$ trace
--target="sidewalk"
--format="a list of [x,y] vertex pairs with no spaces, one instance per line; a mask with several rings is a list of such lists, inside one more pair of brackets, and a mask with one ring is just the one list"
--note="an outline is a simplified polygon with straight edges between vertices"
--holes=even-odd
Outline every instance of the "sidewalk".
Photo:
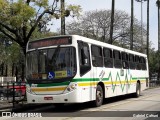
[[[4,111],[7,110],[8,111],[12,111],[13,109],[13,103],[12,102],[13,98],[12,97],[8,98],[8,101],[6,97],[1,97],[0,100],[0,111]],[[22,101],[22,98],[16,98],[14,105],[14,108],[18,108],[22,107],[28,103],[26,101]]]
[[50,104],[27,104],[27,101],[25,101],[17,103],[14,104],[14,106],[13,108],[13,103],[10,102],[10,103],[6,100],[0,100],[0,112],[5,112],[3,111],[8,112],[21,112],[36,108],[43,107],[49,105],[50,107]]
[[13,105],[13,104],[8,102],[8,101],[0,99],[0,111],[3,110],[8,109],[12,109]]

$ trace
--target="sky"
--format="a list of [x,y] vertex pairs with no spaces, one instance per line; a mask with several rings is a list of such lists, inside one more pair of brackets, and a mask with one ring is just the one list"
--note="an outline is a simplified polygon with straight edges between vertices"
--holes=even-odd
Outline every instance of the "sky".
[[[66,0],[64,1],[68,4],[71,4],[80,5],[82,9],[82,14],[87,11],[106,9],[111,9],[111,6],[112,0]],[[150,33],[149,39],[152,43],[152,47],[154,47],[157,51],[158,47],[158,10],[156,4],[156,0],[150,0],[150,29],[149,33]],[[126,11],[130,16],[131,10],[131,0],[115,0],[115,9],[117,10],[121,10]],[[141,3],[134,0],[134,14],[135,18],[137,18],[140,22],[141,20]],[[147,2],[143,2],[143,20],[144,24],[147,24]],[[54,20],[53,27],[52,26],[51,31],[56,31],[58,27],[59,29],[60,27],[60,20],[56,20],[55,22]],[[69,17],[67,19],[66,17],[66,22],[69,21],[73,20],[73,18]]]

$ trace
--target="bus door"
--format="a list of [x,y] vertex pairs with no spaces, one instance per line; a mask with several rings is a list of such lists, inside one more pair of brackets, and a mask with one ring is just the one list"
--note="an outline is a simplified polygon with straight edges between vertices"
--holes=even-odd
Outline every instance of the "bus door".
[[92,72],[91,67],[90,56],[89,45],[86,43],[82,41],[78,41],[78,46],[79,62],[80,76],[82,79],[82,81],[84,84],[83,88],[86,89],[87,87],[88,93],[87,92],[85,93],[89,95],[86,96],[90,97],[89,98],[87,98],[91,100],[92,98],[91,94],[92,96],[91,83],[92,81],[91,70]]

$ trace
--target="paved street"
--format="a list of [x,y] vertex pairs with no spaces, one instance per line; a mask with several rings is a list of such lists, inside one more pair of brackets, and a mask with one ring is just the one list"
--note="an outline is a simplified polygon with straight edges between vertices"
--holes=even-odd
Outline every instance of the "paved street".
[[[47,119],[51,119],[53,120],[53,116],[56,120],[68,120],[73,119],[78,120],[83,118],[84,119],[90,119],[91,116],[93,120],[100,119],[102,120],[107,118],[108,117],[115,120],[119,119],[119,117],[124,117],[123,119],[137,119],[141,120],[142,119],[147,119],[143,116],[147,117],[151,116],[155,118],[153,119],[159,119],[156,117],[160,117],[160,88],[153,88],[155,89],[150,89],[143,91],[141,96],[138,98],[133,98],[132,95],[118,97],[107,99],[105,101],[103,106],[96,108],[92,107],[90,103],[76,104],[71,104],[65,105],[63,108],[57,109],[53,106],[55,105],[45,106],[40,108],[30,109],[32,110],[23,111],[21,112],[38,113],[42,114],[42,118],[25,118],[26,119],[42,120],[46,119],[44,118],[43,117],[48,117]],[[4,118],[4,117],[1,119],[6,120],[11,118]],[[147,111],[149,112],[144,112]],[[13,118],[16,119],[18,118]]]

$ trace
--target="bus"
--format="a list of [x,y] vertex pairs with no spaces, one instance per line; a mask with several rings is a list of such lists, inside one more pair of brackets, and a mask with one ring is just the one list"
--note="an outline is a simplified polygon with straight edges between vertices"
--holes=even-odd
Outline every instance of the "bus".
[[26,66],[26,82],[27,80],[26,88],[27,102],[32,104],[43,103],[53,103],[56,105],[61,105],[67,103],[82,103],[92,101],[93,105],[97,107],[102,105],[105,97],[106,98],[133,93],[134,96],[139,97],[142,90],[144,90],[148,87],[149,75],[147,55],[102,42],[88,38],[77,35],[62,35],[64,36],[59,36],[40,39],[35,41],[29,41],[27,45]]

